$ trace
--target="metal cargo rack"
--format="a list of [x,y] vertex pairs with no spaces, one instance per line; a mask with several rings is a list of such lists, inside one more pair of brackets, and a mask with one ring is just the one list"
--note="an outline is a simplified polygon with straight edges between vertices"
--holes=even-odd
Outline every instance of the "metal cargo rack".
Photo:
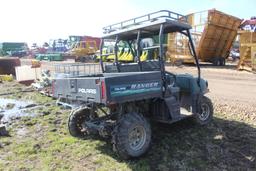
[[55,77],[80,77],[89,76],[93,76],[97,75],[102,74],[102,70],[100,64],[98,63],[89,63],[83,64],[84,63],[79,64],[75,63],[70,64],[71,63],[67,64],[56,64],[55,67]]
[[122,22],[110,25],[103,28],[105,34],[124,29],[128,28],[132,26],[140,25],[148,23],[153,22],[159,19],[167,19],[175,21],[187,23],[187,17],[183,15],[173,12],[166,10],[161,10],[156,12],[155,12],[145,15],[127,20],[126,20]]

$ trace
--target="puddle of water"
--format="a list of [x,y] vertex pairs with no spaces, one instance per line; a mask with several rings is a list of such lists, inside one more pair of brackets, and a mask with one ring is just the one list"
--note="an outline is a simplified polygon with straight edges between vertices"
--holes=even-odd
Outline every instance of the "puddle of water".
[[33,114],[32,113],[28,113],[24,110],[27,110],[26,106],[33,104],[32,102],[18,101],[19,100],[10,99],[6,99],[0,98],[0,115],[3,115],[3,118],[1,120],[3,123],[6,122],[10,121],[12,119],[18,118],[26,116],[33,116]]

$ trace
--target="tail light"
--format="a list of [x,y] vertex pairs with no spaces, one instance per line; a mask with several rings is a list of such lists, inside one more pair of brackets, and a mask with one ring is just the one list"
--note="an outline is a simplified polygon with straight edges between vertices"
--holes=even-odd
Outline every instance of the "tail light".
[[104,99],[106,98],[105,83],[104,81],[103,81],[101,81],[101,98]]

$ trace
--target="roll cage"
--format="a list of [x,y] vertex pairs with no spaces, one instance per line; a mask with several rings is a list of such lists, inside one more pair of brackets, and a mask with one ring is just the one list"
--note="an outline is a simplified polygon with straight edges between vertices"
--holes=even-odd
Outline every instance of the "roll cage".
[[140,60],[140,56],[142,52],[142,48],[140,46],[140,41],[144,38],[149,38],[147,37],[158,35],[159,37],[159,44],[157,47],[159,52],[158,56],[158,60],[163,81],[165,85],[166,79],[165,64],[163,44],[163,38],[164,34],[172,32],[178,32],[188,37],[189,42],[190,52],[194,58],[196,66],[198,70],[198,84],[201,76],[200,69],[198,59],[193,42],[190,31],[191,27],[187,21],[187,17],[183,15],[173,12],[167,10],[163,10],[155,12],[151,13],[138,17],[134,18],[118,23],[107,26],[103,28],[105,35],[102,37],[100,45],[100,62],[101,68],[103,73],[108,71],[105,70],[102,58],[102,50],[104,46],[104,40],[111,39],[115,40],[115,46],[114,51],[115,57],[113,65],[115,65],[117,69],[117,72],[121,72],[120,67],[122,65],[127,65],[129,64],[124,64],[118,61],[118,42],[121,40],[126,41],[131,49],[131,42],[136,40],[136,49],[134,53],[132,49],[132,51],[135,61],[139,66],[139,71],[143,71],[142,63]]

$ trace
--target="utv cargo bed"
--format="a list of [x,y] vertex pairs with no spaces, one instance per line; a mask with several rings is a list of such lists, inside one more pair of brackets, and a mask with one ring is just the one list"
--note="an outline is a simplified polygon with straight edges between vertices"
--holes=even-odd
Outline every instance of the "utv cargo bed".
[[[79,76],[81,77],[63,78],[56,78],[55,82],[53,83],[54,97],[62,99],[66,99],[71,101],[90,102],[102,103],[103,104],[120,103],[130,101],[146,99],[150,98],[161,97],[162,93],[162,84],[161,75],[160,71],[153,71],[149,72],[139,72],[117,73],[106,73],[93,77],[94,76],[88,77]],[[57,84],[59,89],[54,89],[54,88]]]

